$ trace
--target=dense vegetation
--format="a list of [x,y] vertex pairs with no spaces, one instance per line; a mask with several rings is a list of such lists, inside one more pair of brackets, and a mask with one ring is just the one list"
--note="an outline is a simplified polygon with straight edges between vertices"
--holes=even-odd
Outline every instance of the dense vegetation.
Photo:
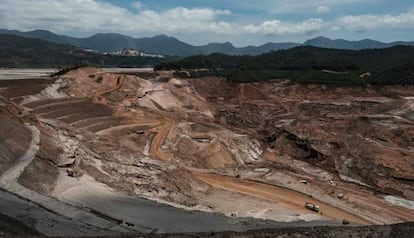
[[191,56],[175,62],[158,64],[154,69],[171,69],[179,71],[186,71],[189,77],[193,77],[203,75],[213,75],[224,76],[229,80],[235,82],[246,82],[261,81],[279,78],[290,79],[294,82],[305,83],[328,84],[341,86],[344,85],[355,86],[367,84],[385,85],[392,84],[414,84],[414,47],[408,46],[396,46],[384,49],[372,49],[355,51],[319,48],[308,46],[300,46],[292,49],[272,52],[258,56],[230,56],[219,54],[214,54],[207,56]]
[[105,55],[85,50],[74,46],[51,43],[43,40],[25,38],[17,36],[7,35],[0,35],[0,67],[11,68],[38,67],[52,67],[63,68],[75,65],[87,65],[101,67],[151,67],[155,64],[170,60],[171,58],[132,57]]

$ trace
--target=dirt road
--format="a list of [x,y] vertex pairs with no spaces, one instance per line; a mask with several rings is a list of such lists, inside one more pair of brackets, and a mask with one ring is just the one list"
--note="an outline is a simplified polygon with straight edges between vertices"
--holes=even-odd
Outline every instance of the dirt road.
[[[313,199],[303,194],[286,189],[257,182],[242,180],[220,175],[198,172],[192,169],[190,169],[197,178],[211,185],[211,186],[260,198],[280,203],[297,210],[308,212],[304,206],[307,201],[319,205],[324,216],[333,219],[341,220],[346,219],[352,222],[360,224],[371,224],[371,223],[353,214]],[[161,145],[165,139],[172,127],[176,125],[176,121],[170,118],[165,118],[165,123],[158,127],[158,132],[151,142],[151,154],[156,157],[162,160],[170,160],[161,150]]]
[[117,76],[115,80],[115,86],[109,89],[97,92],[94,96],[93,99],[94,102],[105,104],[107,103],[106,99],[103,96],[103,95],[114,91],[117,90],[122,87],[123,83],[124,83],[125,77],[121,76]]
[[169,133],[172,128],[177,124],[177,121],[171,118],[164,117],[165,123],[158,127],[157,132],[152,141],[150,150],[151,154],[152,155],[160,159],[161,160],[170,160],[161,150],[161,146],[163,142]]
[[238,179],[220,175],[203,173],[193,171],[193,174],[199,179],[214,187],[240,193],[259,198],[283,204],[294,209],[309,212],[304,206],[305,202],[310,202],[319,205],[322,215],[332,219],[343,220],[341,219],[346,219],[352,222],[360,224],[371,224],[371,223],[353,214],[340,209],[310,198],[310,197],[300,193],[286,189],[257,182]]
[[[117,191],[102,183],[98,182],[90,176],[84,175],[76,180],[77,184],[72,187],[67,187],[66,190],[62,189],[57,196],[63,201],[73,204],[79,204],[99,212],[104,215],[123,221],[129,224],[135,224],[130,228],[137,231],[146,233],[153,232],[161,233],[170,232],[200,232],[223,231],[233,230],[236,231],[244,231],[258,227],[267,228],[282,226],[303,226],[305,222],[293,222],[288,224],[249,218],[235,218],[227,217],[221,214],[195,211],[187,211],[183,209],[176,208],[132,195],[127,195]],[[75,180],[75,178],[66,177],[65,180]]]

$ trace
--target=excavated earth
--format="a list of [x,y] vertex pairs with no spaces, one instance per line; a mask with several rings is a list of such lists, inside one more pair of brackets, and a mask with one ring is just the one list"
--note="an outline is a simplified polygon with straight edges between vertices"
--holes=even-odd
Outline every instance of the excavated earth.
[[[0,234],[42,234],[52,236],[116,235],[134,233],[159,233],[241,231],[269,228],[279,228],[277,235],[287,227],[339,226],[350,225],[340,228],[319,228],[337,230],[338,234],[351,231],[396,232],[395,226],[358,228],[358,225],[384,225],[414,221],[414,88],[410,86],[332,88],[322,85],[295,85],[286,80],[275,80],[263,83],[233,84],[221,78],[210,77],[194,79],[176,79],[171,72],[109,72],[93,68],[81,68],[58,77],[14,80],[0,80],[0,212],[2,220]],[[318,228],[293,228],[286,233],[301,234]],[[320,212],[310,211],[303,206],[307,201],[320,206]],[[22,233],[17,232],[16,224],[22,224]],[[402,230],[414,230],[408,223]],[[241,236],[256,236],[257,233],[245,233]]]

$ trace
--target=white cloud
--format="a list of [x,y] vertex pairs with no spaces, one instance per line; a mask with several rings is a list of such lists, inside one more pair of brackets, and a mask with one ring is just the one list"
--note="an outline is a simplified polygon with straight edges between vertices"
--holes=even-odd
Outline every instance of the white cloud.
[[[25,30],[42,29],[50,30],[57,33],[68,33],[87,34],[95,32],[116,32],[133,36],[139,36],[163,33],[174,35],[187,36],[187,41],[202,41],[207,38],[220,40],[224,39],[238,41],[261,38],[263,39],[267,36],[291,36],[298,37],[320,32],[324,34],[335,31],[351,31],[360,32],[375,29],[402,28],[414,29],[414,10],[395,15],[350,15],[332,19],[310,18],[300,21],[287,21],[271,17],[258,22],[254,19],[254,23],[246,22],[240,23],[252,18],[232,20],[231,14],[229,10],[206,8],[192,8],[178,7],[157,11],[147,9],[139,2],[133,2],[134,10],[130,10],[116,6],[102,0],[18,0],[2,0],[0,7],[0,28]],[[289,1],[295,3],[287,7],[294,9],[301,8],[305,5],[321,13],[329,11],[333,4],[330,0],[300,1],[307,3],[301,5],[299,1],[285,0],[274,1],[284,3]],[[368,0],[348,0],[353,2],[360,1],[370,1]],[[345,4],[345,0],[338,0],[338,2]],[[262,1],[270,4],[271,0]],[[282,8],[287,8],[284,4]]]
[[194,8],[190,9],[182,7],[178,7],[162,11],[143,10],[142,5],[138,1],[133,4],[138,11],[132,12],[126,9],[102,1],[90,0],[61,0],[57,1],[49,0],[21,0],[17,1],[13,0],[2,0],[2,4],[0,4],[0,27],[7,28],[14,28],[22,30],[29,30],[42,28],[62,33],[69,32],[87,32],[100,31],[104,32],[113,31],[131,34],[145,32],[165,32],[167,33],[175,31],[200,31],[213,22],[218,16],[232,14],[227,10],[221,10],[206,8]]
[[237,33],[237,27],[233,24],[226,22],[223,21],[219,22],[214,22],[209,25],[209,27],[208,27],[211,32],[214,32],[218,34],[228,34],[228,35]]
[[321,5],[316,8],[316,12],[321,14],[330,12],[330,8],[326,6],[322,5]]
[[338,19],[334,24],[338,27],[349,30],[359,32],[363,32],[369,30],[373,30],[383,28],[414,28],[414,10],[412,10],[407,12],[396,15],[369,15],[345,16]]
[[248,25],[240,27],[247,33],[256,34],[274,35],[291,34],[310,34],[315,32],[323,28],[324,23],[322,19],[315,18],[311,18],[299,23],[286,22],[278,20],[265,21],[259,25]]
[[192,8],[178,7],[160,11],[156,11],[143,9],[141,2],[134,2],[133,6],[139,11],[135,12],[100,1],[92,0],[62,0],[58,1],[46,0],[39,0],[35,1],[29,0],[4,0],[0,7],[1,18],[0,27],[27,30],[42,28],[61,33],[70,32],[104,32],[113,31],[127,34],[146,33],[170,33],[185,32],[189,33],[210,32],[216,34],[263,34],[267,35],[290,34],[305,34],[319,30],[324,22],[320,19],[309,19],[302,22],[288,22],[277,20],[268,20],[258,24],[240,25],[235,23],[218,20],[220,16],[232,14],[229,10],[225,10],[206,8]]
[[354,4],[359,4],[367,2],[371,2],[378,3],[378,0],[261,0],[259,5],[257,1],[246,1],[234,0],[235,4],[239,4],[246,8],[254,9],[258,9],[266,12],[272,14],[305,14],[309,13],[310,9],[316,9],[320,6],[323,6],[332,9]]
[[138,10],[141,10],[143,8],[143,4],[142,3],[137,1],[138,2],[135,2],[131,3],[134,8]]

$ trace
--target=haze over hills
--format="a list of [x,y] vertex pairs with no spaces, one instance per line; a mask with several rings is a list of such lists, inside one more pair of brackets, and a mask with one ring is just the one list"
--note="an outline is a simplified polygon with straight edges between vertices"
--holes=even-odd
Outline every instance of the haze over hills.
[[140,50],[145,52],[165,55],[180,56],[187,56],[201,54],[207,55],[213,53],[221,53],[231,55],[257,55],[271,51],[292,48],[301,45],[307,45],[326,48],[343,49],[350,49],[355,50],[359,49],[382,48],[391,47],[397,45],[414,45],[414,42],[400,42],[385,43],[367,39],[359,41],[351,41],[340,39],[334,40],[324,37],[318,37],[309,40],[302,44],[293,42],[277,43],[270,42],[259,46],[236,47],[229,42],[221,43],[212,43],[200,46],[195,46],[181,41],[173,37],[165,35],[158,35],[153,37],[137,38],[115,33],[99,33],[90,37],[82,38],[76,38],[63,35],[58,35],[49,31],[39,30],[24,32],[13,30],[0,29],[0,34],[10,34],[24,37],[40,39],[59,44],[69,44],[80,47],[87,48],[102,52],[112,52],[121,50],[125,48],[131,48]]

